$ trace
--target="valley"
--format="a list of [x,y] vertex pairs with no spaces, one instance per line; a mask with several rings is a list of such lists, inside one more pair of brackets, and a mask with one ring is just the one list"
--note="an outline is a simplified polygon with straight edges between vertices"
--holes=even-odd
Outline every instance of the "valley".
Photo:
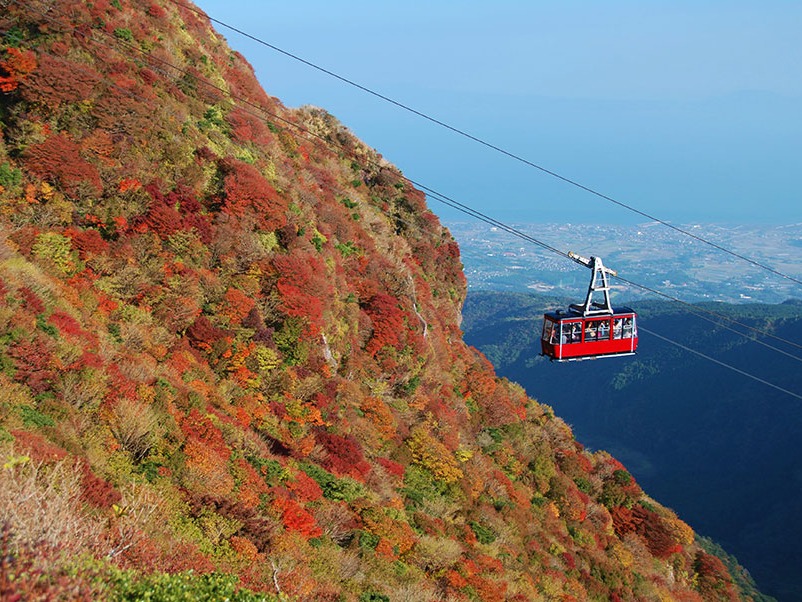
[[[464,313],[465,339],[488,355],[500,374],[522,385],[531,395],[548,404],[572,426],[578,439],[593,449],[605,449],[623,461],[650,494],[681,513],[698,532],[719,542],[751,571],[761,589],[781,600],[802,600],[802,587],[796,567],[802,565],[802,556],[796,543],[802,533],[796,518],[801,510],[802,462],[798,452],[798,434],[802,428],[802,407],[799,400],[689,353],[641,331],[639,351],[635,357],[555,364],[538,355],[540,326],[543,310],[564,303],[557,299],[527,294],[475,291],[468,295]],[[687,312],[685,307],[652,301],[634,303],[642,326],[794,392],[802,391],[798,361],[711,324]],[[742,304],[707,304],[706,308],[748,325],[769,331],[793,342],[802,339],[802,304],[790,302],[778,305]],[[794,348],[772,339],[764,339],[794,356]]]

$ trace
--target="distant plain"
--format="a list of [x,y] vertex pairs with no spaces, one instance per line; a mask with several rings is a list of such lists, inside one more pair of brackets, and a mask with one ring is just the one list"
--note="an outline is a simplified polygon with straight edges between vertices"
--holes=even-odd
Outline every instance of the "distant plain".
[[[574,224],[513,224],[516,229],[563,251],[573,251],[586,256],[595,255],[626,279],[688,302],[702,301],[779,303],[790,298],[802,298],[802,286],[734,257],[658,223],[639,224],[630,226]],[[590,273],[577,264],[513,235],[478,221],[474,222],[448,222],[447,225],[459,243],[470,290],[528,291],[561,296],[585,295]],[[677,224],[679,228],[798,279],[802,279],[802,223],[781,226],[771,225]],[[629,301],[655,295],[613,280],[614,299]]]

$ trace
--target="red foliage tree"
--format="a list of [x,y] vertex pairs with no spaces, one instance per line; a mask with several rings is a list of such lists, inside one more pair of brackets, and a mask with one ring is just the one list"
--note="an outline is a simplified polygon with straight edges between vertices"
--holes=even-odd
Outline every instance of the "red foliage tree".
[[298,471],[294,479],[286,483],[288,490],[294,494],[298,500],[305,502],[317,501],[322,497],[323,491],[316,481],[310,477],[303,471]]
[[164,240],[182,228],[182,217],[177,208],[178,204],[175,199],[169,195],[165,196],[160,191],[157,183],[150,183],[145,189],[151,197],[152,201],[146,214],[135,221],[134,226],[135,230],[144,231],[150,230],[154,232]]
[[147,213],[144,221],[150,230],[156,233],[160,238],[165,239],[172,235],[181,229],[182,218],[179,212],[173,207],[164,202],[157,201],[152,204]]
[[33,313],[38,314],[43,312],[45,308],[43,301],[31,289],[26,286],[24,286],[19,289],[19,294],[23,302],[24,307]]
[[94,474],[90,467],[86,462],[82,462],[80,466],[82,491],[81,498],[84,502],[99,508],[110,508],[112,505],[120,502],[122,497],[120,493],[106,480]]
[[287,202],[253,165],[238,160],[230,159],[223,163],[224,179],[224,197],[223,212],[240,217],[249,214],[255,218],[258,227],[267,230],[276,230],[284,226],[287,222]]
[[81,157],[79,146],[62,134],[57,134],[49,138],[40,144],[33,145],[25,151],[26,167],[35,174],[54,182],[67,194],[71,196],[79,196],[84,187],[88,185],[95,194],[99,194],[102,190],[102,185],[99,174],[96,168]]
[[199,315],[186,331],[185,334],[191,345],[197,349],[207,352],[211,352],[215,343],[224,340],[228,333],[227,331],[214,326],[205,315]]
[[397,299],[385,293],[378,293],[371,298],[365,306],[364,311],[370,317],[373,328],[372,335],[366,347],[367,352],[375,356],[377,352],[387,345],[400,351],[404,345],[404,334],[406,327],[404,319],[406,314],[400,307]]
[[57,328],[62,335],[74,337],[83,335],[84,333],[83,329],[77,321],[69,315],[63,312],[57,311],[52,314],[48,320],[51,324]]
[[35,394],[42,393],[51,387],[57,375],[55,360],[51,350],[45,342],[40,339],[29,341],[24,340],[15,343],[9,347],[8,354],[13,360],[16,371],[14,379],[29,386]]
[[254,142],[260,145],[266,145],[270,143],[273,137],[263,120],[248,112],[240,108],[235,108],[225,117],[231,126],[235,139],[245,142]]
[[388,473],[393,475],[397,477],[404,477],[405,469],[403,465],[399,463],[389,459],[379,457],[377,461]]
[[118,363],[112,363],[106,366],[107,371],[110,378],[109,383],[109,391],[107,395],[107,400],[112,403],[119,399],[127,397],[132,399],[136,398],[136,391],[137,383],[121,372],[119,362],[124,359],[130,359],[123,356],[118,358]]
[[57,57],[50,54],[43,53],[38,56],[39,63],[37,68],[31,73],[20,89],[24,98],[51,108],[56,108],[63,102],[80,102],[91,98],[95,90],[102,81],[102,76],[90,66]]
[[308,323],[308,329],[311,334],[317,334],[323,326],[323,302],[330,297],[332,289],[330,282],[326,278],[326,270],[324,262],[317,254],[297,252],[290,255],[285,255],[274,257],[273,264],[280,275],[276,285],[282,300],[282,309],[287,315],[306,319]]
[[204,211],[202,205],[191,191],[179,188],[172,193],[177,200],[183,217],[183,228],[188,230],[194,229],[203,244],[209,244],[212,240],[212,216]]
[[12,430],[11,433],[14,438],[17,451],[25,452],[30,457],[33,462],[40,462],[47,463],[56,462],[67,457],[68,453],[62,448],[51,443],[38,434],[30,431],[16,430]]
[[149,6],[147,11],[149,16],[159,20],[166,17],[166,11],[162,7],[154,3]]
[[728,570],[720,559],[704,552],[698,551],[694,561],[694,569],[698,577],[698,583],[697,587],[704,600],[711,601],[733,602],[740,599]]
[[652,555],[659,558],[666,558],[672,554],[681,551],[681,546],[675,539],[671,532],[656,513],[636,504],[632,509],[621,507],[612,508],[611,513],[615,532],[620,537],[633,532],[642,537]]
[[100,232],[93,228],[83,230],[71,229],[65,233],[72,239],[72,244],[78,251],[81,259],[85,260],[89,257],[103,254],[107,252],[109,247],[108,242],[104,240]]
[[242,54],[236,51],[233,54],[236,60],[226,70],[224,75],[232,96],[243,98],[264,108],[270,110],[274,109],[276,103],[271,101],[258,82],[256,78],[252,67]]
[[328,455],[323,463],[324,467],[336,474],[351,476],[362,481],[370,470],[370,465],[365,461],[361,445],[350,435],[342,435],[321,431],[316,435],[316,439],[327,451]]

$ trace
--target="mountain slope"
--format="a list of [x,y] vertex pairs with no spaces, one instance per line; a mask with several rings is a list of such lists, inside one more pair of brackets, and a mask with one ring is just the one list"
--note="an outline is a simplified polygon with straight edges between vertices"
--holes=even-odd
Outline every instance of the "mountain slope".
[[245,59],[230,50],[202,14],[175,1],[5,1],[0,19],[0,123],[0,353],[2,574],[3,594],[129,599],[193,588],[195,599],[282,594],[294,599],[737,600],[739,593],[723,563],[695,544],[693,531],[670,511],[645,495],[626,469],[607,453],[588,453],[551,409],[528,399],[521,388],[497,377],[484,357],[464,345],[458,323],[466,289],[456,243],[426,206],[424,195],[322,109],[288,109],[262,91]]

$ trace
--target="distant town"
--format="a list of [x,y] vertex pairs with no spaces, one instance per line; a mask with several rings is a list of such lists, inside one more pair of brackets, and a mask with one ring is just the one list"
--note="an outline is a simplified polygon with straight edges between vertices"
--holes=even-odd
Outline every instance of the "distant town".
[[[779,303],[791,298],[802,298],[802,286],[653,221],[633,226],[563,224],[513,224],[515,229],[565,252],[570,250],[585,256],[601,256],[605,264],[627,280],[688,302],[715,301],[738,303],[760,302]],[[459,243],[470,289],[483,290],[531,291],[558,296],[584,295],[591,273],[577,264],[514,235],[481,222],[446,222],[448,227]],[[802,281],[802,223],[786,226],[678,225],[680,229]],[[657,295],[612,278],[614,301],[630,301]]]

